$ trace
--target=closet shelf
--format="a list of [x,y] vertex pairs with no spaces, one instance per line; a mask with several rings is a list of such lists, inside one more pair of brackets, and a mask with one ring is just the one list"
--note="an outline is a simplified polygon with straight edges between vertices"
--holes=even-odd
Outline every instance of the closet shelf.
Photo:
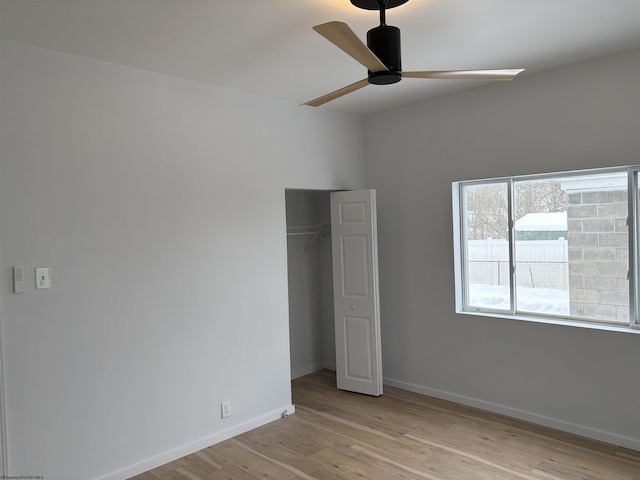
[[307,243],[304,249],[305,254],[307,253],[308,249],[311,245],[318,237],[325,238],[331,235],[331,224],[313,224],[309,225],[287,225],[287,236],[309,235],[313,235],[311,239]]

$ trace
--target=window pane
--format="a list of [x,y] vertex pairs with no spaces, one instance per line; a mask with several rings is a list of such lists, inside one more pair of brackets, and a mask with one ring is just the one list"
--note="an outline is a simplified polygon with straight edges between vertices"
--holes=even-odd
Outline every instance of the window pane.
[[465,210],[465,240],[466,306],[484,309],[510,310],[510,288],[508,230],[508,196],[507,183],[493,183],[495,184],[472,185],[464,187],[463,191]]
[[551,179],[514,182],[516,277],[517,311],[623,324],[628,324],[629,292],[627,276],[628,266],[628,232],[626,222],[628,213],[627,178],[625,173],[604,174],[560,177]]

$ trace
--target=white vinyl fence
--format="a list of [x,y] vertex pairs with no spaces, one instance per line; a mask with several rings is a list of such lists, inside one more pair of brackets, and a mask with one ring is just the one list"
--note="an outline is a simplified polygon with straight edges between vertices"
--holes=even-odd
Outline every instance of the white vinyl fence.
[[[536,288],[550,288],[569,290],[568,269],[568,245],[566,239],[561,238],[557,240],[538,240],[516,241],[516,278],[518,286]],[[508,261],[509,255],[507,240],[469,240],[467,247],[468,277],[470,283],[479,283],[493,285],[509,285]]]

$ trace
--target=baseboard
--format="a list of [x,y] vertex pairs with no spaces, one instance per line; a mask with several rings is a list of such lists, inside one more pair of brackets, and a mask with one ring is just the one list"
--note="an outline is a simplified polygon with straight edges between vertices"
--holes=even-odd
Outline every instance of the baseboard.
[[313,365],[300,369],[291,372],[291,379],[293,380],[300,377],[313,373],[324,368],[325,368],[323,364],[315,364],[317,365]]
[[640,439],[636,439],[556,419],[498,404],[449,392],[425,387],[389,378],[384,378],[384,384],[405,390],[473,407],[514,418],[560,430],[596,440],[640,451]]
[[167,452],[147,460],[99,478],[98,480],[126,480],[132,477],[143,473],[193,453],[264,425],[276,420],[282,418],[284,410],[289,414],[295,413],[295,406],[289,405],[249,421],[191,443]]

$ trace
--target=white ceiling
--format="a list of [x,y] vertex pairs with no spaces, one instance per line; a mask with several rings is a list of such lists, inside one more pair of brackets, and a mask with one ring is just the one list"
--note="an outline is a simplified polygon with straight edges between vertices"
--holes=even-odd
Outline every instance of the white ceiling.
[[[364,40],[368,29],[378,26],[378,12],[357,9],[347,0],[0,0],[0,38],[173,75],[189,79],[301,103],[330,92],[366,77],[366,69],[312,30],[312,26],[332,20],[345,21]],[[387,24],[399,27],[402,32],[403,70],[526,68],[526,74],[611,53],[640,47],[640,0],[409,0],[409,2],[387,12]],[[320,107],[365,114],[480,85],[478,81],[409,79],[396,84],[383,86],[372,85]]]

